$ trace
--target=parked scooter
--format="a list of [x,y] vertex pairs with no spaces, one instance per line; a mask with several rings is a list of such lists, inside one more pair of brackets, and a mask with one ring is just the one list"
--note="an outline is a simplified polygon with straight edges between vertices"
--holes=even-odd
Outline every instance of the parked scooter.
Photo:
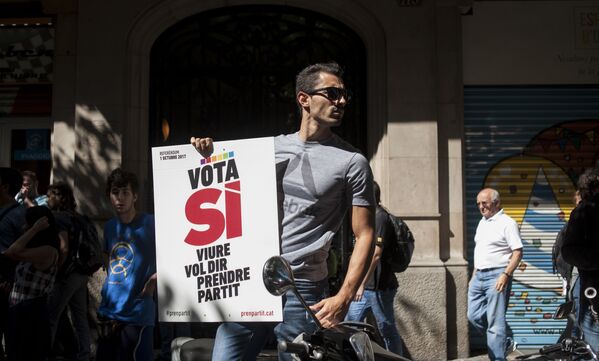
[[[589,344],[583,340],[583,333],[579,326],[576,317],[575,304],[573,300],[569,301],[559,306],[553,316],[554,319],[568,319],[573,326],[578,329],[578,333],[579,337],[572,337],[569,331],[561,337],[557,344],[544,346],[538,350],[539,353],[519,356],[515,360],[525,360],[529,359],[534,360],[590,360],[599,361],[598,353],[591,348]],[[590,287],[584,291],[585,296],[590,300],[598,295],[595,289],[589,290]],[[592,305],[590,312],[595,313]]]
[[382,341],[376,327],[366,323],[356,322],[343,322],[331,328],[323,328],[314,314],[297,290],[291,268],[285,259],[279,256],[273,256],[266,261],[263,270],[263,279],[265,286],[270,293],[276,296],[281,296],[291,290],[300,301],[317,326],[317,330],[312,334],[302,333],[292,342],[279,341],[278,346],[279,351],[293,354],[294,359],[299,361],[320,360],[332,361],[337,360],[376,361],[391,360],[410,361],[381,347]]

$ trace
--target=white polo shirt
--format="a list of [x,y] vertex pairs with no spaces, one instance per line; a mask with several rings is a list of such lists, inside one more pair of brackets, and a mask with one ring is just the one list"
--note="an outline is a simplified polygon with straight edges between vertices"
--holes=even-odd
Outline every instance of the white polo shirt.
[[482,269],[504,267],[508,264],[513,250],[519,249],[523,247],[517,223],[501,209],[498,213],[488,219],[482,217],[478,225],[475,236],[474,265],[475,269]]

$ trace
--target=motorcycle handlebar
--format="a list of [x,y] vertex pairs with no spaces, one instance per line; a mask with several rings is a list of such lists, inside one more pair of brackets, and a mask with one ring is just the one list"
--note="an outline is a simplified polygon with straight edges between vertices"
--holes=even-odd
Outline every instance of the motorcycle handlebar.
[[539,351],[540,354],[543,355],[559,351],[561,351],[562,347],[562,345],[560,344],[554,344],[556,345],[551,345],[542,347]]
[[283,341],[279,341],[278,344],[278,351],[282,353],[293,353],[299,355],[307,355],[309,351],[309,349],[308,345],[304,342],[298,343]]

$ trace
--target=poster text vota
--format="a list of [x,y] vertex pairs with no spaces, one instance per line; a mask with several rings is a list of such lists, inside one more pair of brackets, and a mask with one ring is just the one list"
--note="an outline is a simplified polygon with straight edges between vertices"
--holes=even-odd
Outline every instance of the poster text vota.
[[[191,189],[198,189],[201,183],[203,188],[193,193],[188,199],[185,206],[185,213],[188,221],[194,224],[208,226],[207,230],[199,231],[191,228],[184,241],[192,246],[202,246],[210,244],[218,240],[225,231],[227,240],[242,236],[241,198],[239,174],[236,165],[233,152],[226,152],[209,158],[203,159],[200,167],[187,170]],[[224,193],[225,206],[224,213],[218,209],[201,207],[205,205],[215,205],[219,200]]]

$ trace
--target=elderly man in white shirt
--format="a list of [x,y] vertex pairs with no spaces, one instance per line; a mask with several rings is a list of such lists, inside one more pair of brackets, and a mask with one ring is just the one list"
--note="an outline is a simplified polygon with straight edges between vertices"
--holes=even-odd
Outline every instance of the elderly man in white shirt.
[[469,285],[468,296],[468,319],[475,329],[487,336],[488,357],[493,361],[506,361],[507,334],[506,313],[511,286],[512,276],[522,258],[522,245],[518,225],[513,219],[506,215],[501,207],[499,194],[495,189],[487,188],[480,191],[477,197],[477,205],[482,216],[477,228],[475,236],[474,271]]

